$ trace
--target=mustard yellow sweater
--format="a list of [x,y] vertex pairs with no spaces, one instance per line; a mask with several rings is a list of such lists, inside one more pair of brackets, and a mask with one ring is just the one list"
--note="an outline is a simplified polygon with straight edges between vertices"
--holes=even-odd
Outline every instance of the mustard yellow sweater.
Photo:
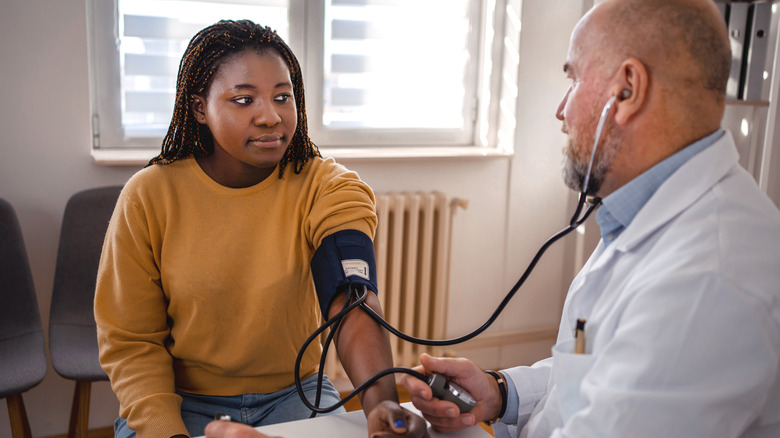
[[[227,188],[211,180],[191,157],[168,165],[153,165],[138,172],[126,183],[109,224],[100,263],[94,304],[101,363],[120,402],[120,413],[140,438],[188,434],[180,415],[180,398],[174,390],[215,396],[274,392],[293,385],[293,365],[300,346],[319,325],[320,316],[309,265],[314,252],[323,237],[342,229],[357,229],[373,237],[376,225],[373,191],[356,175],[331,159],[312,159],[298,176],[289,167],[281,180],[276,172],[256,186],[240,189]],[[315,372],[320,352],[316,343],[307,352],[300,368],[307,376]]]

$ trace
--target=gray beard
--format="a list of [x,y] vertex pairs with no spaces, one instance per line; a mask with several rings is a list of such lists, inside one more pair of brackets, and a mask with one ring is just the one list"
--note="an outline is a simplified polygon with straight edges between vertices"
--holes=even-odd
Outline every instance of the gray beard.
[[[577,162],[567,153],[564,157],[562,170],[564,182],[569,188],[577,192],[581,192],[587,170],[587,164],[583,165]],[[594,187],[600,186],[600,181],[592,174],[589,184],[592,191]]]
[[[602,135],[601,143],[598,147],[589,182],[589,186],[587,195],[595,195],[600,189],[603,183],[608,170],[618,152],[620,143],[614,139],[609,130],[605,129]],[[568,187],[577,192],[582,192],[584,188],[583,186],[588,169],[590,154],[588,154],[587,160],[581,161],[577,160],[572,151],[575,146],[570,137],[568,146],[564,155],[564,159],[562,169],[564,182]]]

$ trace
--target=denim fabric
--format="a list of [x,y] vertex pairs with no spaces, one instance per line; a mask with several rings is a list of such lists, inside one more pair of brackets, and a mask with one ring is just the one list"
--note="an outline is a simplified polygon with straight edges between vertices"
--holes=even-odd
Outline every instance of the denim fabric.
[[[203,435],[206,426],[218,413],[227,414],[234,420],[255,427],[307,418],[311,417],[311,412],[299,398],[295,385],[280,391],[266,394],[260,393],[231,396],[211,396],[177,392],[182,397],[181,414],[186,427],[192,437]],[[340,401],[340,396],[326,375],[323,380],[320,407],[328,407]],[[135,432],[128,427],[126,419],[118,418],[114,423],[115,438],[135,438]],[[316,395],[317,373],[301,382],[308,400],[313,404]],[[327,415],[345,412],[345,408],[341,407],[332,412],[318,415]]]

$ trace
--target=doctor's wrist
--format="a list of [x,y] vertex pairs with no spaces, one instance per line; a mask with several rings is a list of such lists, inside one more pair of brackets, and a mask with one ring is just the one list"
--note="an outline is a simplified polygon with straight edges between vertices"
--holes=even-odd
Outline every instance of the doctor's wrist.
[[484,372],[491,377],[491,385],[494,389],[493,393],[498,395],[495,405],[489,412],[497,412],[497,414],[489,419],[484,421],[485,424],[489,426],[500,420],[504,415],[506,411],[507,405],[508,391],[506,382],[502,374],[491,370],[487,370]]

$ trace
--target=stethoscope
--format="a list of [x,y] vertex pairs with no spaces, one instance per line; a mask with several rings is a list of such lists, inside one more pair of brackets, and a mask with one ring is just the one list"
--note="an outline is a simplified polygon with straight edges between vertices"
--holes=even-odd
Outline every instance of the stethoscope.
[[[454,338],[443,340],[433,340],[418,338],[404,333],[392,326],[364,302],[369,292],[366,287],[351,287],[340,312],[325,322],[304,342],[296,358],[294,370],[295,385],[299,396],[304,404],[312,411],[312,418],[318,413],[328,413],[342,406],[363,390],[384,376],[396,373],[406,373],[427,382],[428,377],[414,370],[403,367],[394,367],[381,371],[365,381],[338,402],[328,407],[319,407],[324,372],[325,360],[333,337],[341,321],[346,314],[358,307],[369,314],[375,321],[395,336],[408,342],[428,346],[449,346],[467,341],[479,335],[492,325],[529,276],[544,253],[550,246],[585,222],[590,215],[601,202],[600,198],[588,195],[592,169],[595,159],[597,147],[600,142],[606,119],[617,100],[622,100],[630,96],[630,90],[624,90],[619,94],[610,98],[603,108],[597,127],[589,164],[576,207],[567,227],[550,237],[539,249],[524,272],[484,324],[467,334]],[[318,370],[318,382],[314,405],[308,400],[303,390],[300,378],[300,367],[303,356],[310,343],[319,337],[327,328],[331,328],[323,347]],[[588,208],[583,212],[583,208],[587,202]]]

